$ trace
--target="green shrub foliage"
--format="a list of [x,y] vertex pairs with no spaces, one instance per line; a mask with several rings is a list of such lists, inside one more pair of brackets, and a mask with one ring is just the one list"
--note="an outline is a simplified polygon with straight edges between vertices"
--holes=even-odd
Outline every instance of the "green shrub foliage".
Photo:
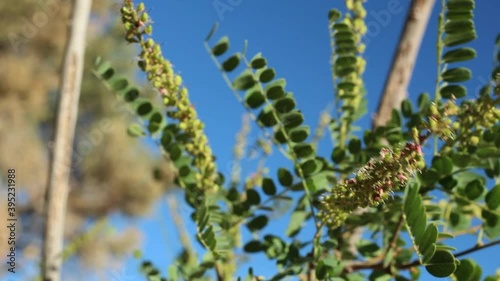
[[[237,175],[226,183],[218,170],[203,125],[189,99],[188,90],[152,36],[152,22],[142,3],[136,6],[130,1],[124,1],[121,13],[127,41],[138,45],[140,51],[138,65],[163,101],[163,106],[144,95],[106,62],[98,59],[94,73],[127,104],[139,119],[127,132],[133,137],[149,137],[156,141],[160,150],[177,169],[176,183],[184,189],[186,201],[192,208],[192,219],[196,225],[196,238],[205,249],[205,253],[194,253],[187,248],[164,273],[150,261],[144,261],[141,270],[149,280],[270,280],[280,280],[290,276],[302,280],[417,280],[423,268],[436,277],[452,276],[457,280],[479,280],[483,277],[480,265],[464,255],[499,243],[500,229],[500,185],[496,184],[500,175],[500,114],[499,39],[496,43],[496,58],[491,83],[483,88],[479,96],[467,100],[467,90],[463,83],[471,78],[472,72],[460,63],[476,58],[476,50],[466,45],[477,37],[473,20],[475,0],[445,0],[439,18],[437,47],[439,72],[434,97],[423,93],[415,104],[406,99],[385,126],[355,134],[353,123],[367,111],[363,75],[365,66],[363,37],[367,30],[365,23],[366,12],[362,0],[348,0],[344,14],[334,9],[327,14],[332,50],[332,74],[334,85],[335,113],[319,123],[330,132],[333,143],[330,157],[325,158],[317,154],[316,141],[293,94],[287,90],[287,82],[262,53],[248,55],[246,46],[241,50],[232,50],[228,35],[215,40],[217,25],[212,29],[205,40],[205,46],[228,87],[263,133],[257,145],[267,157],[273,147],[289,159],[289,166],[272,168],[267,175],[260,165],[253,177],[241,181]],[[237,276],[236,260],[241,251],[248,255],[260,253],[276,265],[276,275],[263,276],[250,267],[246,276]],[[269,233],[266,226],[274,220],[280,202],[291,212],[289,224],[284,233]],[[446,244],[458,235],[475,235],[478,243],[458,250]],[[314,235],[305,240],[297,235],[306,226],[314,229]],[[424,144],[434,149],[425,159],[422,150]],[[252,232],[252,237],[243,241],[242,228]],[[359,238],[360,231],[370,234]],[[494,275],[484,280],[494,280]]]

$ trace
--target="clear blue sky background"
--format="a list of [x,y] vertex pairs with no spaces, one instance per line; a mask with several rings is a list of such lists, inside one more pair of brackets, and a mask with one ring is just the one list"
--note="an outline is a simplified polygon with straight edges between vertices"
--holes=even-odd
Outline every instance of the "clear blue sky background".
[[[277,70],[277,75],[287,79],[287,90],[294,92],[299,108],[303,111],[307,124],[315,128],[321,111],[333,100],[333,94],[329,59],[331,54],[327,24],[327,13],[333,7],[344,9],[343,1],[300,1],[296,0],[280,1],[231,1],[225,0],[215,1],[171,0],[167,1],[145,1],[154,22],[154,39],[163,44],[164,55],[173,62],[177,71],[181,73],[190,93],[191,99],[205,124],[210,143],[218,159],[219,169],[228,174],[228,166],[231,162],[235,135],[241,127],[241,118],[244,110],[227,87],[203,46],[203,41],[214,22],[220,22],[220,28],[213,38],[212,43],[224,34],[231,38],[231,52],[241,51],[245,38],[249,41],[248,56],[261,52],[268,59],[268,63]],[[369,1],[366,6],[368,12],[369,36],[366,53],[367,67],[365,76],[369,112],[358,125],[369,126],[372,114],[376,109],[378,102],[410,1],[392,0],[388,1]],[[489,79],[492,67],[493,42],[500,29],[498,14],[500,2],[492,0],[478,1],[475,20],[479,38],[470,45],[478,50],[478,58],[465,64],[473,70],[473,77],[468,84],[469,97],[475,97],[479,88]],[[164,200],[160,200],[151,218],[134,220],[144,231],[143,251],[145,258],[150,259],[166,273],[166,268],[179,252],[180,246]],[[433,93],[437,71],[435,46],[438,11],[440,3],[436,3],[421,49],[409,90],[410,95],[413,100],[423,91]],[[497,258],[499,250],[497,246],[469,256],[476,259],[483,267],[483,276],[493,273],[500,265]],[[136,271],[137,261],[131,259],[127,264],[128,269],[120,274],[109,275],[119,281],[142,280]],[[250,260],[258,275],[272,276],[276,271],[274,263],[254,258]],[[400,9],[386,21],[377,20],[377,14],[386,9],[389,1],[395,4]],[[271,175],[275,175],[278,166],[292,167],[277,154],[268,163]],[[460,249],[468,248],[475,243],[475,239],[458,239],[452,243]],[[213,4],[218,2],[224,4],[239,3],[228,11],[219,14]],[[273,231],[284,233],[286,222],[281,222],[265,229],[264,234]],[[320,152],[327,157],[332,148],[327,136],[327,141],[321,143]],[[118,216],[113,220],[119,228],[131,222]],[[243,160],[245,173],[250,173],[253,161]],[[188,222],[189,208],[181,205],[181,213]],[[312,230],[306,228],[300,237],[312,237]],[[423,271],[422,280],[433,279]],[[253,141],[258,131],[253,129]],[[246,265],[240,272],[246,272]]]

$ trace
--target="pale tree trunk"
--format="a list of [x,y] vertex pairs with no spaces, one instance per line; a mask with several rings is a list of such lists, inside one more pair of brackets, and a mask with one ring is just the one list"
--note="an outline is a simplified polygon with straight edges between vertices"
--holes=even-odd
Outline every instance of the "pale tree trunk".
[[44,242],[42,254],[42,275],[44,281],[59,281],[61,277],[62,254],[64,239],[64,225],[67,201],[69,190],[69,180],[74,137],[83,71],[86,33],[91,9],[91,0],[74,0],[69,25],[68,41],[66,45],[59,88],[60,94],[56,123],[54,141],[51,145],[51,161],[49,169],[49,176],[45,202],[45,225]]
[[402,101],[407,97],[407,89],[411,78],[415,63],[424,33],[434,6],[435,0],[413,0],[405,22],[404,28],[400,38],[398,47],[392,63],[391,69],[386,81],[385,87],[380,100],[377,112],[373,121],[373,127],[384,126],[391,118],[392,109],[399,109]]

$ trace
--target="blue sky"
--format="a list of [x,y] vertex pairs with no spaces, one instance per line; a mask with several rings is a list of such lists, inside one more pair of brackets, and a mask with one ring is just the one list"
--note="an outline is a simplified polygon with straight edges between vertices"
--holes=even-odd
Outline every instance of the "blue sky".
[[[230,52],[241,51],[244,40],[249,40],[248,53],[250,57],[261,51],[271,67],[276,69],[278,78],[287,78],[287,90],[294,92],[299,108],[303,111],[307,124],[315,128],[321,111],[333,100],[332,84],[329,60],[330,54],[327,15],[331,8],[344,8],[343,1],[263,1],[227,0],[211,1],[172,0],[168,1],[145,1],[154,22],[154,39],[162,44],[163,52],[181,74],[200,117],[206,123],[206,132],[217,158],[219,169],[227,174],[232,158],[232,150],[244,110],[227,87],[203,46],[203,41],[215,21],[220,23],[219,29],[212,39],[212,45],[220,36],[229,35],[231,42]],[[362,126],[369,126],[372,114],[376,109],[378,102],[407,11],[409,1],[390,0],[386,1],[369,1],[366,6],[368,12],[369,40],[366,53],[367,67],[364,75],[368,102],[368,113],[358,124]],[[482,1],[477,5],[475,21],[479,38],[469,45],[478,50],[478,56],[474,61],[463,63],[473,69],[473,77],[467,84],[470,97],[475,97],[480,86],[488,80],[492,67],[493,43],[499,30],[499,22],[497,12],[500,8],[500,1]],[[151,259],[164,271],[181,248],[164,200],[160,200],[150,218],[134,220],[144,231],[143,251],[145,258]],[[425,35],[409,90],[411,99],[415,100],[418,94],[426,91],[433,94],[437,72],[435,47],[437,18],[440,3],[436,3],[428,29]],[[477,259],[483,267],[483,276],[493,274],[499,263],[490,257],[499,250],[497,246],[468,256]],[[251,262],[257,274],[270,276],[276,272],[273,263],[253,258]],[[278,166],[291,167],[275,150],[275,156],[267,162],[271,175],[275,174]],[[127,263],[128,269],[121,281],[137,279],[136,261],[130,259]],[[475,239],[457,239],[451,243],[461,249],[468,248],[475,243]],[[320,144],[320,154],[328,156],[332,148],[328,138]],[[286,222],[281,222],[266,229],[265,233],[273,231],[283,233],[286,228]],[[377,20],[379,14],[387,14],[388,5],[395,5],[389,19],[385,21]],[[255,163],[244,159],[244,175],[250,173]],[[131,222],[117,216],[114,220],[118,228]],[[188,220],[189,208],[181,205],[181,214]],[[306,227],[302,234],[306,237],[312,237],[311,230]],[[216,8],[224,6],[231,8],[222,12]],[[250,140],[254,140],[258,131],[254,129]],[[429,276],[424,274],[422,280],[426,280]],[[240,272],[247,271],[245,266]]]

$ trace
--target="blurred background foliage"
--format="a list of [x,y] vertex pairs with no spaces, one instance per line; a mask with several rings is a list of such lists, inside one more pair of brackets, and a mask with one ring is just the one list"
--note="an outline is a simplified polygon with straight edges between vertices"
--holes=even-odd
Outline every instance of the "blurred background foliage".
[[[0,113],[0,170],[4,173],[10,168],[15,168],[17,172],[18,201],[17,210],[22,226],[17,233],[20,258],[24,265],[39,260],[43,227],[43,204],[48,172],[49,142],[53,133],[60,68],[66,36],[71,1],[57,1],[19,0],[0,2]],[[135,61],[128,59],[133,57],[134,49],[123,44],[122,29],[114,11],[118,3],[110,0],[93,1],[92,7],[93,11],[88,32],[88,45],[86,51],[86,68],[84,77],[75,139],[71,178],[71,185],[65,233],[67,241],[72,241],[84,234],[90,226],[114,213],[120,213],[132,217],[144,215],[171,185],[173,172],[139,140],[127,136],[126,129],[132,117],[126,107],[120,105],[116,100],[92,74],[90,70],[95,57],[102,54],[129,77],[134,77]],[[81,266],[105,268],[108,264],[130,253],[140,240],[140,231],[130,228],[118,234],[108,230],[109,226],[96,228],[96,233],[82,240],[72,258]],[[6,253],[5,235],[2,230],[0,253]],[[0,205],[0,217],[5,218],[6,207]],[[163,176],[159,178],[153,174],[154,169]]]

